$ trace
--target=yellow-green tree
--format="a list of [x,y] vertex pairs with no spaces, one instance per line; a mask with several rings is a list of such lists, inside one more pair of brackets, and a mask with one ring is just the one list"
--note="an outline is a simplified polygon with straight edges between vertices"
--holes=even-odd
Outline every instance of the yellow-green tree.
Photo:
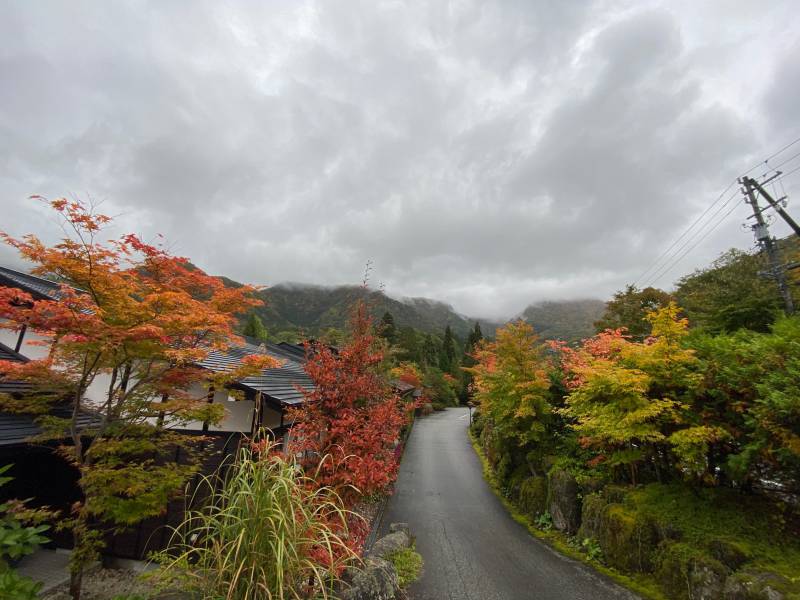
[[[637,482],[639,465],[648,460],[658,469],[664,453],[657,451],[670,448],[670,437],[682,428],[686,420],[685,394],[698,382],[697,361],[692,351],[683,347],[688,325],[674,302],[645,316],[652,327],[652,336],[641,342],[633,342],[621,331],[607,331],[586,342],[579,350],[564,350],[564,362],[570,381],[570,390],[562,414],[573,421],[572,425],[581,437],[581,444],[596,449],[598,462],[604,462],[613,469],[625,468],[632,482]],[[703,429],[696,429],[688,436],[685,432],[673,439],[678,459],[697,464],[696,455],[713,434]]]
[[[491,421],[494,435],[504,451],[519,452],[530,452],[542,447],[546,439],[553,412],[549,399],[549,382],[544,348],[530,324],[519,321],[507,325],[497,331],[496,340],[492,342],[483,340],[473,354],[478,364],[466,370],[474,376],[475,399],[478,403],[483,417]],[[535,471],[538,467],[537,460],[529,461],[531,469]]]

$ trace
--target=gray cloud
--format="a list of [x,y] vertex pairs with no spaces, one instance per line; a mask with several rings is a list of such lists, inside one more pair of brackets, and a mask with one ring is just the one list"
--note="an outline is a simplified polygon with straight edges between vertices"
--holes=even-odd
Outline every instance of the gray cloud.
[[[59,229],[25,198],[30,194],[91,196],[117,217],[117,227],[150,237],[163,232],[175,249],[210,271],[262,285],[288,280],[328,284],[357,282],[368,257],[391,295],[442,298],[469,315],[509,316],[539,298],[604,296],[635,279],[735,175],[800,133],[798,35],[786,27],[792,2],[774,3],[768,11],[751,2],[721,11],[714,2],[464,2],[355,2],[191,3],[10,3],[0,24],[0,227],[17,235],[31,230],[53,240]],[[738,212],[660,282],[661,286],[729,246],[751,244],[737,223]],[[0,249],[0,262],[14,260],[6,249]]]

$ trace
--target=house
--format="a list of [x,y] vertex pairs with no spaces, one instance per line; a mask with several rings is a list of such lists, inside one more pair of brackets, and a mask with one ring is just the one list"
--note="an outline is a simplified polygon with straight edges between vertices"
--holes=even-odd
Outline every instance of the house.
[[[264,429],[277,440],[284,442],[290,423],[287,417],[288,409],[303,403],[303,389],[312,389],[313,383],[304,370],[305,350],[302,346],[289,344],[260,344],[253,340],[245,340],[223,351],[213,350],[197,365],[212,372],[228,371],[238,367],[245,356],[263,354],[276,358],[280,365],[232,384],[224,389],[208,391],[200,381],[188,390],[215,403],[223,404],[225,416],[218,425],[200,422],[173,424],[172,428],[193,435],[204,436],[207,453],[200,471],[210,474],[228,457],[236,453],[243,439]],[[77,472],[53,451],[58,442],[37,443],[34,438],[40,431],[36,423],[36,416],[0,411],[0,465],[14,464],[10,474],[15,478],[9,486],[4,486],[0,500],[13,497],[34,498],[33,505],[45,505],[68,511],[71,504],[80,498]],[[167,530],[163,525],[174,526],[181,520],[185,506],[182,501],[171,502],[163,516],[145,521],[130,530],[108,537],[108,552],[116,557],[141,558],[151,551],[161,549],[166,542]],[[0,329],[0,360],[22,362],[43,358],[48,354],[51,339],[21,326]],[[0,286],[17,288],[40,300],[59,300],[61,287],[55,282],[0,266]],[[95,400],[99,404],[107,389],[111,378],[98,378],[86,392],[87,407]],[[16,395],[31,391],[28,384],[3,378],[0,372],[0,393]],[[88,427],[97,422],[98,416],[87,410],[81,416],[80,423]],[[53,409],[56,416],[69,416],[69,407]],[[61,546],[70,546],[70,539],[60,536],[54,541]],[[169,459],[181,462],[186,458],[177,453]]]
[[[252,434],[263,428],[269,430],[278,440],[285,434],[289,424],[285,417],[287,409],[302,403],[303,393],[297,388],[310,389],[313,383],[304,371],[305,353],[303,346],[284,343],[276,344],[259,344],[250,339],[223,352],[214,350],[198,365],[213,372],[231,370],[239,366],[244,355],[266,354],[280,361],[281,367],[265,370],[257,376],[251,377],[232,385],[230,390],[215,390],[208,395],[210,402],[224,404],[226,418],[217,426],[196,422],[174,427],[191,432],[200,431],[212,434],[229,433]],[[29,330],[24,324],[13,329],[0,329],[0,343],[24,358],[33,360],[43,358],[49,351],[50,339]],[[0,266],[0,286],[18,288],[38,300],[58,300],[60,296],[60,285],[39,277]],[[109,376],[99,376],[86,392],[87,401],[103,398],[110,380]],[[199,382],[190,389],[198,398],[208,394]],[[243,392],[244,400],[236,399],[231,390]]]
[[[8,287],[17,288],[29,294],[36,300],[58,300],[60,296],[60,286],[51,281],[4,267],[0,267],[0,287]],[[0,329],[0,343],[29,359],[39,359],[45,357],[49,351],[46,345],[48,339],[28,329],[24,324],[14,329]],[[7,322],[4,318],[0,322]]]
[[[0,502],[12,498],[31,498],[30,505],[36,507],[46,506],[52,509],[68,512],[72,504],[81,498],[77,483],[79,473],[54,452],[55,443],[31,441],[42,432],[33,415],[21,414],[0,411],[0,465],[13,465],[7,475],[13,479],[2,487]],[[0,372],[0,394],[19,395],[30,391],[30,384],[6,379]],[[0,360],[15,362],[25,362],[29,359],[0,342]],[[85,411],[79,418],[79,426],[90,426],[96,422],[96,417]],[[52,532],[50,536],[58,545],[69,545],[69,535]],[[71,409],[57,407],[50,412],[51,416],[68,417]]]
[[[284,438],[291,424],[287,417],[288,409],[299,406],[304,400],[304,390],[313,390],[313,382],[305,371],[305,349],[300,345],[261,343],[256,346],[255,340],[245,338],[245,342],[231,347],[225,352],[214,350],[198,365],[215,372],[234,370],[239,367],[244,356],[264,354],[278,360],[281,366],[262,370],[258,375],[245,378],[230,386],[230,390],[215,391],[210,396],[210,401],[224,404],[227,417],[217,426],[196,422],[178,428],[185,430],[200,430],[208,432],[238,432],[252,434],[265,429],[277,440]],[[245,398],[239,401],[231,394],[231,390],[236,390]],[[198,385],[197,392],[203,393]]]

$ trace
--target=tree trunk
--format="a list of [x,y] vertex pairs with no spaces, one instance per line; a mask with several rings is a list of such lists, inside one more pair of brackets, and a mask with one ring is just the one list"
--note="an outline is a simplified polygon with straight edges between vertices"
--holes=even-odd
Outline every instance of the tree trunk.
[[81,594],[83,572],[82,568],[76,571],[71,571],[70,576],[70,580],[69,593],[72,600],[80,600]]

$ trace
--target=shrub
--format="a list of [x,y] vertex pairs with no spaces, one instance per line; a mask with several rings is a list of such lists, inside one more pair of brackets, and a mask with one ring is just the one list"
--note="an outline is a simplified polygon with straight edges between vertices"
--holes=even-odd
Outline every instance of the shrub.
[[597,541],[592,538],[584,538],[581,543],[581,547],[585,552],[589,560],[598,562],[602,561],[603,557],[602,549]]
[[549,512],[545,510],[545,512],[539,515],[535,521],[535,526],[544,531],[550,531],[553,526],[552,518]]
[[[49,541],[41,534],[50,528],[40,522],[52,515],[48,511],[27,509],[21,501],[10,501],[0,504],[0,597],[9,600],[34,600],[37,596],[42,584],[19,574],[8,565],[7,559],[15,560],[32,553],[43,543]],[[0,468],[0,486],[7,484],[13,478],[2,475],[10,469],[12,465],[6,465]],[[22,521],[33,522],[33,526],[25,526]]]
[[412,547],[408,548],[402,548],[391,554],[388,558],[394,565],[398,575],[398,580],[401,587],[404,588],[418,579],[420,575],[423,564],[422,556]]
[[340,498],[330,488],[317,488],[313,480],[303,475],[295,461],[275,454],[273,445],[265,444],[258,455],[245,448],[226,473],[204,478],[200,488],[209,494],[200,507],[189,511],[183,523],[174,531],[168,550],[154,558],[162,565],[155,578],[164,587],[174,587],[194,593],[205,599],[230,598],[249,600],[267,597],[294,600],[311,597],[328,598],[339,573],[356,558],[348,546],[347,529],[348,511],[343,510]]

